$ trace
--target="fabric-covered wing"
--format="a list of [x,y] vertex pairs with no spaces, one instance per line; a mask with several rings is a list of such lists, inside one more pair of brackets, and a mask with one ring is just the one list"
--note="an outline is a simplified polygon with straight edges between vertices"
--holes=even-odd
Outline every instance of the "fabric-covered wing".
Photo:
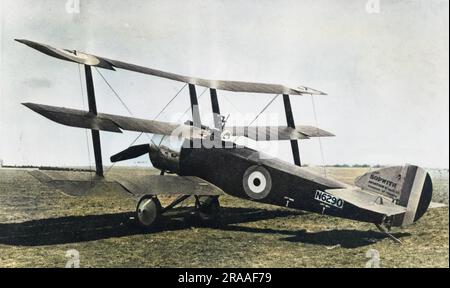
[[127,194],[120,184],[108,178],[99,177],[95,176],[95,172],[91,172],[76,170],[32,170],[28,172],[40,182],[48,187],[58,190],[69,196],[79,197],[86,196],[93,193],[100,194],[109,194],[114,193]]
[[104,178],[100,177],[94,177],[93,172],[79,171],[57,170],[32,170],[28,172],[42,183],[48,186],[59,190],[71,196],[85,196],[91,193],[104,193],[106,194],[119,191],[124,192],[123,188],[134,197],[139,197],[146,194],[159,195],[224,195],[223,191],[219,188],[197,177],[191,176],[167,176],[143,174],[143,171],[132,173],[118,174],[114,172]]
[[296,126],[296,128],[293,128],[285,126],[235,126],[233,127],[226,127],[224,131],[229,131],[230,134],[234,136],[243,136],[258,141],[281,140],[305,139],[309,139],[311,137],[327,137],[334,136],[334,134],[318,128],[311,126]]
[[185,76],[150,68],[101,57],[73,50],[61,49],[24,39],[17,39],[15,40],[50,56],[60,59],[97,67],[113,70],[117,68],[155,76],[182,82],[215,89],[239,92],[262,93],[300,95],[306,94],[325,95],[325,93],[305,86],[290,87],[282,85],[276,84],[259,83],[236,81],[212,80]]
[[96,115],[86,111],[79,110],[45,105],[32,103],[24,103],[22,104],[34,111],[51,120],[64,125],[83,128],[121,133],[121,130],[133,131],[174,136],[188,138],[202,139],[210,135],[209,131],[195,127],[182,124],[178,124],[159,121],[150,120],[100,113]]
[[140,196],[148,194],[153,195],[211,195],[209,196],[218,195],[223,195],[224,193],[221,189],[210,183],[197,177],[191,176],[172,176],[150,175],[152,176],[124,177],[116,177],[116,182],[118,183],[128,191],[136,196]]

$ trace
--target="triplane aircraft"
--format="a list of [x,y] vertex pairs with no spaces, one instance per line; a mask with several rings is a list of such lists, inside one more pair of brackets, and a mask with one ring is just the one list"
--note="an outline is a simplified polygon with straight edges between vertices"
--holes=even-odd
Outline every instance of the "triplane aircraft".
[[[96,167],[96,181],[103,181],[103,170],[99,131],[120,132],[124,130],[155,134],[149,144],[131,146],[111,157],[111,163],[134,158],[148,153],[153,166],[161,171],[161,175],[122,177],[115,180],[126,190],[139,198],[136,211],[136,218],[143,227],[152,227],[161,215],[193,195],[196,200],[196,209],[203,220],[215,221],[219,213],[219,196],[224,193],[244,199],[371,223],[396,240],[388,231],[393,226],[406,226],[419,220],[429,207],[432,195],[432,182],[430,176],[423,168],[411,165],[388,167],[369,172],[356,179],[353,186],[316,174],[301,166],[299,149],[297,140],[335,135],[315,127],[295,125],[289,95],[324,95],[325,93],[304,86],[290,87],[280,85],[234,81],[218,81],[184,76],[127,63],[72,50],[60,49],[27,40],[16,40],[47,55],[84,65],[89,111],[85,111],[30,103],[22,103],[32,110],[57,123],[91,130]],[[91,66],[110,70],[123,69],[186,83],[189,87],[192,121],[181,124],[99,113],[97,111]],[[224,117],[220,114],[217,90],[258,93],[282,94],[287,122],[287,126],[272,126],[224,127]],[[226,135],[243,136],[259,141],[274,140],[290,140],[295,165],[265,155],[252,149],[234,144]],[[202,125],[199,112],[196,86],[209,87],[215,128]],[[157,196],[179,194],[178,198],[166,207],[162,207]],[[176,177],[164,176],[165,173],[180,175]],[[49,177],[37,175],[41,179]]]

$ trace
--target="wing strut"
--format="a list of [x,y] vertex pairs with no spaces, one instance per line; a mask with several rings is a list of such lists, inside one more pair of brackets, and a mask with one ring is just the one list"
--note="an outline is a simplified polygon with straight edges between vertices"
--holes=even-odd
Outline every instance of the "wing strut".
[[221,133],[223,129],[222,118],[220,114],[220,110],[218,100],[217,93],[216,89],[212,88],[210,88],[210,96],[213,115],[214,125],[215,128],[213,136],[214,142],[215,147],[220,147],[221,145]]
[[[295,124],[291,106],[290,99],[288,94],[283,94],[283,99],[285,111],[287,122],[287,126],[295,129]],[[299,150],[298,141],[296,140],[290,140],[291,144],[291,147],[293,155],[294,160],[294,164],[298,166],[301,166],[300,154]]]
[[193,126],[196,127],[201,127],[201,122],[199,108],[198,102],[195,85],[191,84],[189,84],[189,90],[190,96],[191,108],[193,120]]
[[[87,65],[83,65],[84,67],[85,73],[86,85],[88,100],[89,112],[97,116],[97,111],[94,86],[93,82],[91,66]],[[91,129],[92,140],[93,142],[94,153],[96,168],[96,175],[103,177],[103,168],[101,151],[100,134],[98,130]]]
[[214,124],[215,128],[221,131],[222,129],[222,123],[221,118],[219,105],[217,96],[217,92],[216,89],[211,88],[210,91],[210,97],[211,101],[212,109],[214,120]]
[[[192,125],[195,127],[201,128],[201,121],[199,109],[198,100],[196,90],[196,88],[194,84],[189,84],[189,90],[191,106],[192,118]],[[199,139],[193,139],[192,142],[193,148],[200,148],[201,146],[201,140]]]

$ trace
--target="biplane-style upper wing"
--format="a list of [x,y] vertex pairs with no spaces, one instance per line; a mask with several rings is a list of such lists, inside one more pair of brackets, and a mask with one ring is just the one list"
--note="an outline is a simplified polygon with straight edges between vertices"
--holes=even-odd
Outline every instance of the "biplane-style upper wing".
[[327,137],[334,136],[334,134],[318,128],[312,126],[308,126],[302,125],[295,128],[284,126],[242,126],[226,127],[224,131],[229,131],[234,136],[244,136],[252,139],[257,141],[276,140],[287,140],[304,139],[308,139],[311,137]]
[[93,55],[73,50],[61,49],[24,39],[15,39],[19,42],[29,46],[43,53],[56,58],[96,67],[113,70],[117,68],[155,76],[170,79],[176,81],[192,84],[215,89],[237,92],[262,93],[300,95],[306,94],[326,95],[326,93],[304,86],[290,87],[278,84],[272,84],[236,81],[212,80],[185,76],[123,62]]
[[96,130],[101,130],[120,133],[124,130],[141,132],[182,137],[192,139],[201,139],[209,136],[211,132],[203,129],[183,124],[178,124],[166,122],[150,120],[100,113],[96,115],[86,111],[79,110],[45,105],[32,103],[24,103],[22,104],[34,111],[51,120],[64,125],[82,128],[86,128]]

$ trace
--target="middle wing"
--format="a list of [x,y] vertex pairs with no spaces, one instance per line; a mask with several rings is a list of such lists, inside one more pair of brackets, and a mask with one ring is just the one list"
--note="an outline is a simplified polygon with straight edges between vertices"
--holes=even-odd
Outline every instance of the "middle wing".
[[96,115],[86,111],[79,110],[45,105],[32,103],[24,103],[22,104],[41,115],[51,120],[64,125],[75,127],[121,133],[121,130],[135,131],[156,134],[175,136],[180,137],[201,139],[209,136],[211,132],[207,130],[191,126],[166,122],[150,120],[100,113]]
[[[23,105],[51,120],[60,124],[75,127],[121,133],[124,130],[141,132],[181,137],[192,139],[204,139],[210,136],[213,132],[206,127],[200,128],[189,125],[142,119],[102,113],[95,115],[87,111],[32,103],[23,103]],[[299,126],[292,128],[285,126],[236,126],[225,128],[224,133],[228,131],[235,136],[244,136],[258,141],[275,140],[308,139],[311,137],[321,137],[334,136],[333,134],[324,130],[311,126]]]

